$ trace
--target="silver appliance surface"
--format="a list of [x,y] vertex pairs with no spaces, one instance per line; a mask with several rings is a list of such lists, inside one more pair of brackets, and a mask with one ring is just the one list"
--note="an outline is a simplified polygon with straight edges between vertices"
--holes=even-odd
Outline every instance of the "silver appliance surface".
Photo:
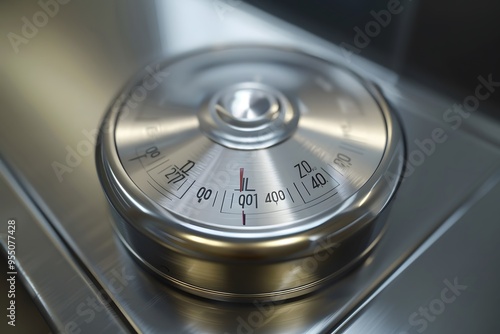
[[[475,112],[466,118],[456,114],[450,120],[448,110],[461,101],[452,101],[407,81],[396,74],[357,56],[347,59],[339,48],[288,24],[236,1],[169,0],[144,3],[128,1],[72,1],[51,7],[53,16],[36,14],[44,10],[37,2],[3,1],[0,5],[2,37],[12,32],[23,38],[21,43],[5,37],[0,40],[0,151],[2,159],[0,197],[1,240],[3,248],[8,248],[6,223],[14,218],[17,225],[16,235],[18,278],[25,283],[55,333],[80,333],[138,332],[143,333],[370,333],[451,333],[490,332],[494,327],[499,295],[498,247],[495,238],[499,230],[498,201],[498,173],[500,169],[500,126]],[[341,280],[305,297],[283,302],[226,303],[194,297],[166,285],[141,268],[130,256],[112,229],[112,216],[97,176],[94,154],[97,133],[104,115],[123,88],[135,74],[154,61],[175,57],[194,50],[237,44],[255,44],[295,48],[344,65],[379,86],[400,119],[405,136],[408,155],[405,174],[387,215],[387,231],[377,247],[363,265]],[[47,20],[34,29],[23,28],[27,20],[41,20]]]

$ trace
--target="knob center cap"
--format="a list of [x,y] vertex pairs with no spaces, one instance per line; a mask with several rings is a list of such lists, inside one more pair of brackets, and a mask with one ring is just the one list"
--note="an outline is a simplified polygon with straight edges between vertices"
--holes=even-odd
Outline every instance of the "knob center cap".
[[223,95],[217,103],[217,111],[220,118],[230,125],[234,126],[247,128],[259,126],[273,120],[277,117],[280,110],[279,104],[276,98],[271,94],[261,89],[253,88],[245,88],[230,91]]
[[224,146],[241,150],[252,150],[270,147],[287,139],[294,133],[300,116],[297,108],[293,106],[284,94],[270,86],[255,82],[245,82],[234,84],[219,91],[201,108],[198,117],[201,131],[210,139]]

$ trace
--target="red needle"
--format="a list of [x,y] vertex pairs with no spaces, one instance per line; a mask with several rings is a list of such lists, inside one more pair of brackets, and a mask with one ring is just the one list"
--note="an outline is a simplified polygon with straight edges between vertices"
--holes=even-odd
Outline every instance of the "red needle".
[[244,191],[243,190],[243,180],[244,172],[244,168],[240,168],[240,192]]

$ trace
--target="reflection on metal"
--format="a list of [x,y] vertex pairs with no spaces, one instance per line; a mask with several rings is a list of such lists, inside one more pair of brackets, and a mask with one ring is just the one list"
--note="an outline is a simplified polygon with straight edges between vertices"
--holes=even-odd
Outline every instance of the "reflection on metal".
[[[0,212],[1,223],[14,216],[34,240],[19,241],[29,258],[19,257],[22,265],[37,272],[24,272],[45,310],[43,314],[63,324],[73,321],[108,333],[110,329],[96,320],[106,314],[96,312],[95,322],[88,323],[68,306],[87,302],[85,282],[92,281],[99,286],[103,298],[116,306],[116,313],[121,315],[116,326],[143,333],[242,333],[276,334],[326,333],[333,329],[375,291],[434,230],[500,166],[498,144],[498,125],[473,114],[459,131],[453,131],[441,122],[443,111],[455,103],[409,84],[392,72],[354,55],[349,67],[369,80],[376,81],[401,120],[408,152],[418,149],[414,140],[426,138],[437,126],[445,129],[450,137],[409,177],[404,179],[392,204],[385,233],[367,262],[341,280],[304,297],[263,307],[259,302],[241,304],[207,301],[181,292],[155,279],[132,260],[112,229],[112,218],[97,176],[93,152],[74,159],[68,148],[77,152],[83,142],[93,143],[105,112],[127,81],[153,59],[174,57],[184,52],[209,46],[216,49],[225,44],[255,43],[291,46],[339,63],[347,63],[339,49],[286,23],[242,5],[220,20],[211,0],[135,2],[90,0],[69,2],[15,55],[7,38],[0,39],[1,60],[0,101],[0,152],[18,176],[22,177],[24,190],[45,217],[43,228],[15,205],[6,205]],[[443,279],[452,279],[457,275],[477,282],[465,293],[424,333],[446,333],[452,323],[465,332],[495,332],[496,320],[494,297],[498,295],[497,237],[498,195],[493,193],[466,218],[461,228],[448,230],[441,238],[453,237],[413,264],[391,284],[381,301],[367,305],[361,312],[376,316],[355,318],[363,333],[414,332],[406,320],[416,309],[429,303],[442,288]],[[12,0],[0,2],[0,13],[3,31],[20,33],[23,15],[30,18],[41,9],[37,4]],[[57,235],[78,262],[70,269],[81,279],[73,279],[39,264],[43,258],[52,266],[66,260],[41,242],[43,235]],[[179,133],[197,130],[198,120],[175,119]],[[327,127],[313,120],[303,123],[302,130],[315,131],[328,135]],[[54,161],[63,163],[70,169],[60,182],[52,167]],[[232,175],[221,173],[212,178],[214,183],[223,186]],[[351,101],[340,100],[340,110],[355,109]],[[299,264],[314,273],[316,262],[308,261]],[[486,126],[490,129],[487,142],[473,134],[483,134]],[[172,95],[181,96],[186,86],[178,85]],[[46,291],[59,291],[58,299],[48,297]],[[478,318],[469,315],[470,305],[475,305]],[[171,123],[160,125],[171,131],[177,130]],[[315,80],[311,83],[328,89],[328,85]],[[217,164],[216,150],[208,165]],[[196,105],[201,97],[193,96],[191,102]],[[296,133],[299,142],[307,146],[305,140]],[[272,161],[272,155],[267,154],[263,161]],[[131,142],[140,137],[140,133],[130,137]],[[98,306],[103,307],[106,302],[98,300]]]

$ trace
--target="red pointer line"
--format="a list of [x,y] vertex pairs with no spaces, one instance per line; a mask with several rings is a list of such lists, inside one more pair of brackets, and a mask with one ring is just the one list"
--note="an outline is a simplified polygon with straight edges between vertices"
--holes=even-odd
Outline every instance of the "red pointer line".
[[242,219],[243,225],[246,225],[246,216],[243,210],[242,213]]
[[243,188],[243,180],[244,172],[244,168],[240,168],[240,192],[242,192]]

